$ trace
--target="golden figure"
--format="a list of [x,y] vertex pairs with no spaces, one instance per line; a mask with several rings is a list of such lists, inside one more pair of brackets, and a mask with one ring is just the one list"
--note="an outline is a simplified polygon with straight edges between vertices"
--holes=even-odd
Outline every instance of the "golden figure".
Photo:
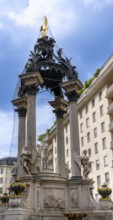
[[46,17],[47,16],[44,16],[44,20],[42,25],[41,25],[40,29],[42,36],[42,37],[46,37],[46,34],[48,30],[48,21]]

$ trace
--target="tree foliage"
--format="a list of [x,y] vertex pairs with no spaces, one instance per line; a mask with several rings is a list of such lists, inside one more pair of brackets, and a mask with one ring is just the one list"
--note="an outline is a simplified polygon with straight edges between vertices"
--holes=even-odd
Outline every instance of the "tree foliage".
[[82,89],[78,92],[80,96],[86,89],[87,89],[95,78],[99,75],[100,69],[99,67],[93,75],[93,77],[88,80],[84,82],[84,85]]

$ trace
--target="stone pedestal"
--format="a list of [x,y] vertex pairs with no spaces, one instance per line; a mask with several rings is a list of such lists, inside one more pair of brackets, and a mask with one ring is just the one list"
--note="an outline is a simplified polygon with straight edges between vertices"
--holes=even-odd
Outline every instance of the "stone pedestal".
[[48,102],[52,105],[51,106],[56,110],[52,111],[56,114],[57,122],[57,169],[56,171],[64,177],[66,177],[66,172],[65,159],[65,155],[64,138],[64,120],[63,116],[66,112],[66,110],[65,110],[67,107],[67,102],[60,98],[56,98],[55,101]]
[[80,157],[80,150],[79,141],[78,124],[78,119],[77,106],[77,102],[78,96],[77,92],[82,86],[81,82],[77,80],[76,81],[72,80],[69,81],[64,83],[63,82],[61,86],[66,90],[66,94],[69,100],[69,109],[70,127],[70,141],[71,159],[71,172],[72,178],[80,179],[81,177]]

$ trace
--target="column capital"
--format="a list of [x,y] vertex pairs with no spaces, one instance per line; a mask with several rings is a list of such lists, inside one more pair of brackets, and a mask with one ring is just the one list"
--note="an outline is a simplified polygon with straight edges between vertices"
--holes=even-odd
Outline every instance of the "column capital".
[[17,112],[19,117],[25,117],[26,115],[27,109],[25,108],[19,108],[14,110],[16,111],[14,112]]
[[66,110],[60,109],[56,109],[58,110],[53,110],[53,114],[54,112],[56,116],[58,118],[63,118],[64,114],[68,113],[67,112]]
[[72,102],[77,101],[77,100],[79,97],[78,91],[82,89],[83,86],[80,80],[76,79],[78,80],[72,80],[74,79],[70,80],[61,84],[61,87],[66,91],[66,95],[68,98],[70,102]]
[[35,84],[31,84],[33,85],[24,85],[20,88],[19,93],[20,97],[22,93],[23,96],[23,94],[28,96],[31,95],[35,96],[39,90],[38,86]]
[[25,108],[26,110],[27,106],[27,99],[24,95],[23,97],[20,97],[11,101],[13,104],[13,105],[17,107],[17,109],[21,108]]
[[70,92],[66,92],[66,95],[70,103],[71,102],[77,102],[78,97],[79,99],[79,95],[76,91],[72,91]]
[[44,83],[42,76],[41,78],[41,74],[37,71],[33,72],[31,72],[24,74],[22,74],[19,76],[21,80],[21,85],[19,89],[18,96],[21,97],[24,95],[37,95],[35,94],[39,91],[38,86],[42,84],[43,84],[43,81]]
[[52,107],[54,108],[53,112],[55,113],[57,118],[63,118],[63,115],[68,111],[66,111],[68,104],[68,102],[67,101],[63,99],[58,97],[59,98],[57,98],[53,101],[51,101],[49,102]]

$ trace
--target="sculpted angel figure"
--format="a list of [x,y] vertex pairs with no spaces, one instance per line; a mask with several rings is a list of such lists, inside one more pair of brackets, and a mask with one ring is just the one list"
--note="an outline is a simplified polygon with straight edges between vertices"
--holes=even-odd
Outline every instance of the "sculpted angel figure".
[[84,150],[83,153],[82,160],[81,158],[81,163],[83,166],[83,176],[86,181],[88,178],[88,176],[91,170],[91,163],[93,162],[89,161],[89,157],[87,155],[87,150]]
[[29,175],[30,175],[30,169],[29,165],[32,165],[32,157],[31,159],[32,155],[31,151],[29,151],[27,146],[24,146],[22,150],[21,157],[21,162],[26,174]]
[[42,154],[42,169],[48,169],[49,166],[48,161],[49,163],[48,158],[48,144],[46,143],[43,149]]

